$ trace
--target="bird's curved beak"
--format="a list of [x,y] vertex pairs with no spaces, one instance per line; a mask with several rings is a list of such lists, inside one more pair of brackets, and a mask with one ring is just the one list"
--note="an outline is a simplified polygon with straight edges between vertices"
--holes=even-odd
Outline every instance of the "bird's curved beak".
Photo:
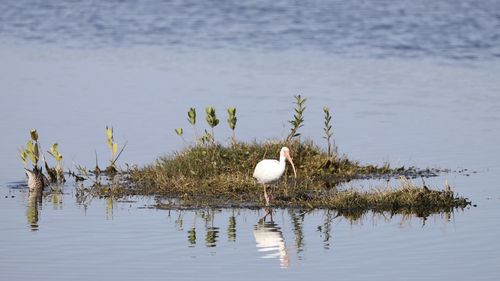
[[292,167],[294,173],[294,177],[297,178],[296,170],[293,162],[291,157],[287,151],[285,154],[286,159],[290,162],[290,163]]

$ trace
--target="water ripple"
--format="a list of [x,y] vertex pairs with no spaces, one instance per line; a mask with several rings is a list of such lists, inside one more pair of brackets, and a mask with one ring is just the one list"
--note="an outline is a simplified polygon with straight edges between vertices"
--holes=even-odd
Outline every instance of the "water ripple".
[[208,1],[180,0],[162,1],[158,0],[140,1],[89,1],[77,2],[68,0],[53,2],[31,0],[25,1],[5,0],[0,3],[0,41],[16,40],[63,45],[67,47],[126,47],[140,45],[164,46],[169,48],[236,49],[277,50],[302,49],[318,50],[343,55],[358,57],[437,57],[458,60],[497,59],[500,55],[500,2],[492,0],[480,1],[467,0],[453,1],[387,1],[317,1],[313,2],[289,0],[271,1]]

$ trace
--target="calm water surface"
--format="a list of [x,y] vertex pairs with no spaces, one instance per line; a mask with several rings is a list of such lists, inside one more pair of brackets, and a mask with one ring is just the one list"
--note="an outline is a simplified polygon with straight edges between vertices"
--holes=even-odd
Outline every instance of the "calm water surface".
[[70,189],[63,196],[49,195],[38,208],[38,222],[34,223],[33,207],[25,207],[29,201],[26,190],[2,188],[2,207],[10,210],[10,214],[2,216],[2,270],[2,278],[21,280],[35,276],[53,280],[109,278],[131,280],[139,278],[156,279],[235,279],[253,280],[257,278],[295,279],[310,278],[329,280],[333,277],[344,280],[380,279],[391,278],[419,280],[423,277],[427,279],[453,278],[482,280],[495,279],[498,253],[497,234],[487,230],[498,221],[480,210],[486,206],[450,214],[434,215],[425,220],[412,217],[367,214],[362,220],[354,221],[335,216],[336,212],[322,210],[306,213],[300,210],[276,210],[263,221],[265,211],[240,209],[222,210],[204,209],[193,211],[166,211],[147,208],[155,200],[134,198],[124,201],[95,200],[87,205],[77,203]]
[[[314,1],[248,1],[239,3],[228,1],[56,1],[0,1],[0,173],[0,280],[5,280],[172,279],[243,279],[388,280],[500,280],[500,187],[498,176],[500,172],[500,10],[499,1]],[[305,214],[302,210],[278,209],[261,221],[267,211],[240,209],[174,211],[152,209],[156,198],[131,198],[119,201],[99,199],[81,203],[75,196],[73,184],[67,184],[62,195],[50,194],[37,201],[23,186],[24,177],[17,149],[27,141],[29,128],[37,128],[44,148],[58,141],[68,169],[77,164],[93,166],[95,149],[103,166],[106,160],[105,125],[114,125],[116,142],[129,144],[119,163],[148,164],[158,156],[183,147],[172,129],[183,126],[188,142],[193,138],[185,116],[189,107],[215,106],[221,120],[215,138],[225,143],[231,134],[225,124],[225,107],[236,106],[238,111],[237,139],[249,141],[286,137],[288,130],[287,120],[292,116],[292,96],[299,93],[308,98],[303,135],[322,144],[322,106],[329,106],[333,113],[335,139],[341,152],[366,163],[449,168],[453,170],[468,169],[466,173],[450,173],[428,180],[429,185],[442,186],[447,179],[458,194],[470,198],[477,207],[424,218],[370,214],[356,221],[336,216],[335,211],[319,210]],[[371,188],[386,184],[374,181],[349,183],[346,187]]]

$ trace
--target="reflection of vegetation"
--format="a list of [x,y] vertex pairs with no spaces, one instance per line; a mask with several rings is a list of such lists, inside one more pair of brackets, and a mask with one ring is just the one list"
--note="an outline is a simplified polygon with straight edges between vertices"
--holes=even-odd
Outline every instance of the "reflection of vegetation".
[[[186,246],[193,249],[196,245],[200,229],[196,229],[196,220],[202,218],[205,224],[203,230],[205,237],[201,239],[206,248],[226,247],[236,243],[236,231],[248,232],[243,234],[246,238],[249,234],[248,223],[248,213],[252,213],[257,222],[254,226],[252,231],[260,257],[275,260],[279,259],[281,267],[288,267],[291,257],[295,256],[297,259],[301,259],[304,252],[309,247],[315,247],[322,246],[324,250],[329,250],[334,248],[332,229],[332,225],[342,222],[341,228],[349,227],[349,224],[362,224],[366,221],[384,221],[392,226],[391,219],[402,220],[401,225],[411,226],[411,222],[418,221],[424,227],[428,217],[420,218],[413,214],[397,215],[392,218],[393,214],[389,212],[377,213],[368,212],[356,217],[348,214],[326,209],[320,210],[284,209],[281,212],[287,216],[276,216],[270,208],[266,208],[262,217],[262,209],[256,210],[248,210],[235,213],[230,209],[217,209],[169,210],[177,213],[170,222],[187,240]],[[315,222],[322,217],[322,222],[316,228],[320,235],[307,236],[310,231],[305,231],[304,227],[309,220]],[[432,215],[434,224],[440,217],[446,224],[451,218],[454,213],[445,213],[441,215]],[[184,224],[192,226],[184,233],[177,225],[180,217],[184,217]],[[227,229],[228,243],[220,242],[220,229]],[[225,224],[214,226],[216,216],[222,216]],[[285,238],[293,238],[293,243],[292,247],[285,243]],[[243,215],[243,224],[235,222]],[[248,243],[246,239],[239,239],[239,243]],[[293,251],[295,255],[290,256],[290,251]]]
[[324,249],[328,249],[327,250],[330,248],[331,228],[331,224],[334,218],[331,210],[326,210],[326,214],[324,216],[324,223],[322,227],[323,234],[324,236],[323,245]]
[[113,197],[110,197],[106,198],[106,215],[107,219],[113,219],[113,213],[114,201]]
[[206,234],[205,243],[207,247],[215,247],[217,243],[219,236],[219,228],[217,227],[207,227],[206,232]]
[[217,243],[219,236],[219,228],[214,226],[213,224],[215,219],[215,210],[207,210],[207,212],[201,212],[202,217],[205,221],[206,234],[205,241],[205,245],[208,247],[215,247]]
[[[88,197],[112,197],[116,198],[134,195],[136,195],[135,188],[131,186],[126,172],[112,172],[114,173],[103,172],[97,169],[94,171],[90,171],[81,166],[77,166],[78,174],[73,173],[70,175],[75,176],[77,184],[76,193],[78,197],[88,199]],[[92,185],[84,185],[82,180],[90,180]]]
[[196,230],[193,226],[193,228],[191,228],[187,231],[188,235],[188,239],[189,245],[190,247],[194,247],[194,246],[196,243]]
[[183,222],[184,224],[183,216],[183,212],[179,212],[179,214],[176,220],[175,219],[175,224],[178,230],[182,231],[183,229]]
[[304,216],[305,214],[302,212],[298,214],[297,214],[295,210],[290,210],[290,212],[289,213],[292,221],[293,229],[295,237],[295,244],[298,253],[302,251],[303,250],[304,242],[303,228]]
[[228,241],[231,242],[236,242],[236,218],[233,213],[233,215],[229,217],[229,219],[227,231]]
[[85,213],[90,203],[94,197],[92,194],[83,191],[85,188],[82,182],[77,182],[75,186],[75,194],[76,204],[84,207]]
[[28,203],[27,214],[27,221],[31,228],[31,230],[35,231],[38,230],[39,224],[38,226],[39,214],[39,203],[41,207],[42,201],[42,194],[41,190],[34,190],[30,192],[29,193]]
[[62,186],[61,189],[53,190],[51,194],[51,201],[54,209],[62,209],[62,201],[63,197]]

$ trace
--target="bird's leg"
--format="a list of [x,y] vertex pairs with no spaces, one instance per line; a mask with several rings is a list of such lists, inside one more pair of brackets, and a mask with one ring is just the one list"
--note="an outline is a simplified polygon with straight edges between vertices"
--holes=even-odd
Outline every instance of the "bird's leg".
[[274,184],[272,184],[271,183],[270,188],[268,192],[269,201],[271,202],[273,200]]
[[272,188],[270,192],[270,200],[271,202],[274,198],[274,194],[277,188],[277,183],[274,183],[272,186]]
[[272,209],[268,207],[265,207],[265,215],[258,221],[261,222],[265,222],[267,217],[270,216],[271,216],[271,221],[272,219]]
[[264,197],[266,202],[266,206],[269,206],[270,199],[267,193],[266,189],[266,185],[264,184],[263,183],[264,193]]

